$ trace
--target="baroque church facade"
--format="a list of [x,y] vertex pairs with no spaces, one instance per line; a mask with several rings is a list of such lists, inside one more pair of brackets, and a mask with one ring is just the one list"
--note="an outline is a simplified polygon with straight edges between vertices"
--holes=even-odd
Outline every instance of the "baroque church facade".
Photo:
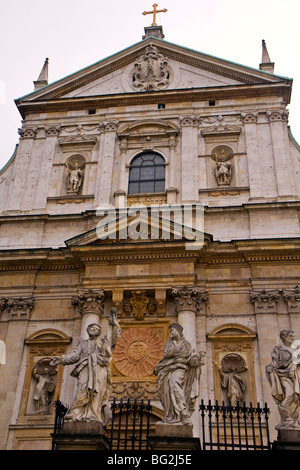
[[[160,26],[150,26],[140,42],[52,84],[48,84],[48,59],[44,65],[33,92],[17,100],[16,104],[23,119],[19,143],[13,156],[0,173],[0,338],[4,351],[0,367],[0,449],[50,449],[54,418],[54,401],[59,398],[65,404],[71,404],[75,386],[69,367],[51,366],[51,357],[71,352],[86,333],[87,324],[98,323],[106,330],[111,308],[116,308],[122,332],[111,362],[111,398],[151,399],[154,421],[162,417],[153,369],[162,356],[172,322],[181,323],[185,335],[196,351],[206,353],[199,384],[199,399],[229,402],[231,393],[223,375],[234,372],[240,376],[242,399],[247,403],[267,403],[271,410],[270,429],[274,440],[278,414],[265,373],[273,347],[278,343],[281,329],[293,330],[300,339],[300,240],[299,236],[300,150],[289,129],[287,107],[291,99],[292,80],[276,75],[264,42],[261,65],[255,69],[214,57],[167,42]],[[190,209],[190,228],[202,235],[200,246],[193,246],[193,238],[179,233],[181,225],[174,220],[174,209]],[[195,437],[201,435],[197,400],[193,417]],[[149,218],[151,207],[159,208],[157,217]],[[166,219],[169,223],[168,234],[163,229]],[[199,229],[196,218],[203,222]]]

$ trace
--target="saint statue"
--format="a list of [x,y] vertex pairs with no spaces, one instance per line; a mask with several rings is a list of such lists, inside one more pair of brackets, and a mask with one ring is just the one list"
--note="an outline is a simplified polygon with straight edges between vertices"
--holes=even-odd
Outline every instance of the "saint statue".
[[67,186],[67,192],[69,193],[73,193],[77,194],[79,191],[80,187],[82,183],[83,175],[83,173],[77,161],[76,160],[74,168],[71,168],[66,161],[66,165],[68,170],[68,174],[66,182]]
[[270,364],[266,367],[266,375],[271,388],[272,395],[278,407],[281,420],[275,429],[300,429],[300,368],[299,361],[295,360],[293,356],[294,352],[292,345],[294,338],[293,332],[289,330],[282,330],[280,333],[281,345],[275,346],[271,354],[272,360]]
[[221,386],[227,390],[227,395],[230,402],[232,406],[236,406],[238,402],[242,403],[244,399],[244,394],[246,387],[245,382],[240,374],[247,370],[245,362],[241,356],[234,353],[225,355],[222,361],[221,366],[217,363],[215,363],[219,370],[221,381]]
[[231,181],[232,175],[232,170],[231,163],[229,162],[225,162],[221,161],[216,163],[215,175],[219,186],[229,186]]
[[156,366],[153,373],[158,376],[157,381],[158,392],[164,411],[164,416],[163,423],[170,424],[191,424],[191,416],[194,410],[195,402],[198,395],[198,391],[200,368],[203,363],[200,358],[204,353],[197,355],[189,342],[184,338],[182,326],[177,323],[173,323],[169,326],[170,334],[170,339],[167,343],[164,350],[164,356]]
[[100,338],[101,333],[101,329],[100,325],[93,323],[87,326],[87,331],[89,338],[86,340],[81,340],[76,349],[71,354],[55,357],[52,362],[53,366],[61,363],[63,365],[76,364],[75,368],[72,370],[71,375],[77,378],[77,389],[74,401],[70,409],[66,415],[65,420],[82,421],[99,421],[105,428],[110,418],[110,407],[108,402],[109,394],[111,387],[111,381],[109,365],[112,358],[113,347],[121,336],[121,329],[117,319],[115,309],[112,310],[109,320],[109,325],[111,330],[107,336]]
[[35,400],[36,408],[36,413],[44,414],[48,414],[53,393],[55,389],[56,383],[56,379],[57,371],[56,367],[51,365],[52,359],[47,357],[41,359],[33,365],[32,376],[37,381],[35,388],[33,398]]

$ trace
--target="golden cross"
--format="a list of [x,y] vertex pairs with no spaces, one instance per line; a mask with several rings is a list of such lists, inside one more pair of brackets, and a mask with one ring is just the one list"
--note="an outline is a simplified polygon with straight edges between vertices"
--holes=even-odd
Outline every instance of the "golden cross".
[[169,11],[167,9],[157,10],[158,4],[155,3],[153,6],[154,10],[152,11],[145,11],[141,14],[145,15],[149,14],[153,14],[153,21],[152,26],[157,26],[156,19],[157,12],[158,13],[165,12]]

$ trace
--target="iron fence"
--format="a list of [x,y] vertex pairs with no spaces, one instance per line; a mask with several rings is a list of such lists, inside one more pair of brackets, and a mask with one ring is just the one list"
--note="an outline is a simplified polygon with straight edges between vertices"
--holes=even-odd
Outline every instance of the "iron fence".
[[[268,423],[270,411],[266,403],[263,409],[258,402],[256,407],[239,404],[234,405],[216,402],[212,404],[210,399],[207,405],[202,399],[199,407],[201,426],[201,450],[215,450],[219,451],[226,450],[271,450],[271,446]],[[118,403],[115,398],[111,405],[112,418],[106,433],[110,450],[149,450],[149,436],[154,434],[155,423],[157,419],[152,413],[152,407],[150,401],[125,400],[121,399]],[[54,434],[59,434],[62,428],[65,415],[68,410],[60,401],[55,401],[55,415]],[[51,449],[56,450],[55,444]]]
[[210,400],[206,406],[202,399],[199,409],[201,414],[202,434],[201,438],[202,450],[271,450],[271,446],[269,434],[269,428],[268,423],[270,411],[266,403],[263,409],[258,402],[257,407],[253,407],[251,402],[248,408],[245,403],[241,405],[238,403],[233,407],[230,402],[227,406],[223,401],[220,406],[217,400],[213,405]]

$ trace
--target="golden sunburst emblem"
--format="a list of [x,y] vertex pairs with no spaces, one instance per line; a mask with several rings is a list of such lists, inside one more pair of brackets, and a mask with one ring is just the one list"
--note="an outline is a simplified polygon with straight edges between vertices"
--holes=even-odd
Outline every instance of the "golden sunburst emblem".
[[113,358],[115,366],[122,375],[135,378],[152,375],[155,366],[163,356],[163,342],[159,335],[156,332],[149,328],[131,328],[124,332],[115,347]]

